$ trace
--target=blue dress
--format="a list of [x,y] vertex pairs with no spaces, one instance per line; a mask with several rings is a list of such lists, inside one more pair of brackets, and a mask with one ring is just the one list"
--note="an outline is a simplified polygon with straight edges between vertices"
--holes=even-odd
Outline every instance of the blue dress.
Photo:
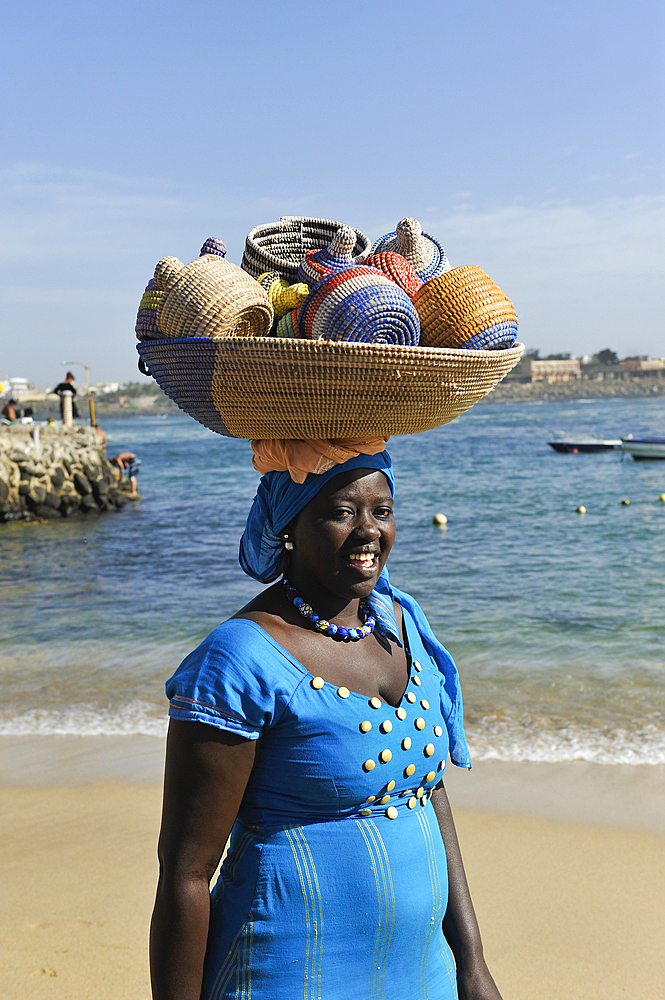
[[445,849],[429,795],[446,767],[448,740],[445,715],[449,710],[441,673],[425,649],[413,617],[403,608],[409,653],[409,682],[397,708],[314,677],[255,622],[237,618],[221,624],[183,663],[167,684],[171,717],[205,722],[262,742],[231,836],[229,850],[214,890],[201,1000],[453,1000],[457,997],[455,963],[442,931],[448,888]]

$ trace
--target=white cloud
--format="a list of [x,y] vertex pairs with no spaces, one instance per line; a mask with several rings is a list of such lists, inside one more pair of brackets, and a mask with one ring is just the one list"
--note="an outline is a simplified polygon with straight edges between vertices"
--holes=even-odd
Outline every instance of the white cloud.
[[[287,214],[325,214],[326,193],[309,191],[294,199],[274,192],[242,198],[214,188],[214,181],[197,189],[160,181],[87,171],[63,171],[40,164],[19,164],[0,171],[0,260],[2,264],[0,292],[6,363],[40,380],[48,376],[33,369],[40,363],[50,369],[52,356],[82,344],[94,344],[100,368],[94,378],[113,380],[134,377],[133,330],[137,301],[157,259],[167,253],[191,261],[206,236],[217,235],[227,243],[229,260],[240,262],[246,233],[251,226]],[[463,203],[445,213],[434,208],[421,218],[424,228],[441,239],[453,264],[474,262],[488,272],[514,301],[520,318],[522,338],[543,350],[588,353],[609,345],[621,353],[663,354],[663,342],[665,197],[608,198],[577,205],[554,200],[533,204],[517,203],[479,211],[468,191],[454,196]],[[366,205],[343,218],[375,237],[395,228],[396,219],[381,218]]]

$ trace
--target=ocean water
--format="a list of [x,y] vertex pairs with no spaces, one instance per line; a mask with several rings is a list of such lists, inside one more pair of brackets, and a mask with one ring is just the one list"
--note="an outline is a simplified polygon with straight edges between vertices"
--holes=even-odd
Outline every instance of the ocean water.
[[[608,764],[665,764],[665,502],[665,462],[637,462],[617,454],[557,455],[546,444],[551,430],[602,434],[665,433],[665,402],[660,398],[478,406],[452,424],[413,438],[394,438],[389,445],[396,467],[398,537],[389,565],[394,582],[418,598],[438,635],[455,656],[462,676],[469,743],[475,759],[551,761],[580,759]],[[190,649],[256,592],[257,584],[242,573],[237,562],[237,545],[258,478],[251,468],[249,443],[221,438],[185,417],[108,420],[109,455],[127,448],[140,454],[142,500],[117,513],[45,524],[11,524],[0,527],[0,734],[164,734],[166,725],[163,683]],[[432,514],[441,511],[450,519],[446,529],[432,527]]]

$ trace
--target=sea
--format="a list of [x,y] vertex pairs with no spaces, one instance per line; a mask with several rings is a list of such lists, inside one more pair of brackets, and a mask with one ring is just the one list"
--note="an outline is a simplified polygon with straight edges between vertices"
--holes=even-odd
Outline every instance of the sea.
[[[550,762],[580,760],[604,764],[665,764],[665,501],[665,462],[637,462],[618,453],[561,455],[547,446],[551,433],[590,433],[612,438],[631,433],[665,434],[665,399],[660,398],[479,405],[451,424],[417,436],[393,438],[388,446],[395,464],[397,539],[389,564],[392,580],[419,600],[439,638],[454,655],[462,677],[467,731],[473,759]],[[259,478],[251,467],[249,442],[220,437],[183,415],[106,420],[109,455],[128,448],[142,458],[139,486],[143,498],[118,512],[50,522],[0,525],[0,735],[164,735],[167,723],[164,683],[190,649],[256,593],[258,585],[242,573],[237,561],[238,542]],[[445,528],[432,525],[436,512],[449,518]]]

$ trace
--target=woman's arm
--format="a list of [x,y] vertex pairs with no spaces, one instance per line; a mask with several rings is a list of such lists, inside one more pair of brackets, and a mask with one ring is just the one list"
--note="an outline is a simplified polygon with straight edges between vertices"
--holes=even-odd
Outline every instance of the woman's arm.
[[150,935],[151,980],[154,1000],[200,1000],[210,909],[209,883],[218,864],[237,814],[253,766],[257,743],[198,722],[171,720],[167,744],[162,823],[158,849],[160,873]]
[[446,849],[449,887],[448,905],[443,924],[443,931],[455,958],[457,969],[457,981],[459,1000],[501,1000],[501,996],[485,963],[480,933],[467,882],[451,810],[444,786],[441,782],[432,793],[432,802]]

